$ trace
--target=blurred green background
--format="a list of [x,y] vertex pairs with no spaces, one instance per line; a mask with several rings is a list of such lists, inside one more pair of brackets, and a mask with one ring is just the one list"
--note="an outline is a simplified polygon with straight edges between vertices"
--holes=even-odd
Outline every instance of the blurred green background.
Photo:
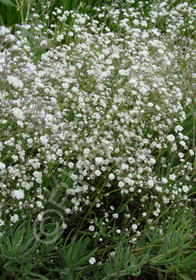
[[[33,0],[0,0],[0,25],[11,26],[15,24],[16,23],[21,23],[22,19],[21,16],[21,11],[23,11],[24,16],[24,20],[29,9],[32,5],[35,9],[34,13],[35,12],[39,14],[42,10],[43,5],[44,5],[48,2],[50,2],[50,7],[49,12],[53,12],[51,11],[56,7],[63,7],[63,10],[73,10],[78,8],[79,4],[83,3],[85,7],[86,6],[89,6],[87,7],[91,8],[95,6],[100,6],[104,4],[109,4],[109,5],[115,0],[60,0],[41,1]],[[122,0],[123,3],[124,0]]]

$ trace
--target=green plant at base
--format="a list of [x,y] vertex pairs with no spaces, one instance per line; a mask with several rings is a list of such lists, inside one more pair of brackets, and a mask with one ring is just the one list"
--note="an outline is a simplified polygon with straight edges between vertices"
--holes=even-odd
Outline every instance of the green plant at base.
[[[22,224],[18,225],[16,224],[7,229],[7,236],[0,238],[0,254],[1,278],[2,280],[11,279],[16,279],[33,280],[32,276],[37,277],[36,279],[48,280],[48,278],[39,273],[40,264],[43,268],[50,260],[50,253],[53,249],[54,244],[48,245],[43,244],[36,240],[33,231],[32,227],[30,223],[23,222]],[[53,258],[55,258],[55,255],[53,251]]]
[[87,236],[85,239],[83,235],[77,242],[76,240],[76,236],[71,240],[70,244],[67,245],[67,243],[69,236],[68,236],[63,247],[59,252],[61,257],[62,264],[60,265],[63,267],[60,271],[60,276],[61,274],[63,278],[66,275],[68,280],[72,280],[76,279],[76,275],[89,271],[89,268],[91,271],[91,265],[88,264],[89,259],[96,253],[97,249],[94,249],[89,251],[88,252],[87,247],[89,244],[90,240]]

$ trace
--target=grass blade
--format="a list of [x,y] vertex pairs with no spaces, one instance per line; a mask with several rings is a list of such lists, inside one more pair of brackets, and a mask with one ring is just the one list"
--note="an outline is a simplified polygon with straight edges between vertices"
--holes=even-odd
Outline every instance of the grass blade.
[[0,2],[7,6],[16,7],[17,7],[14,3],[9,0],[0,0]]

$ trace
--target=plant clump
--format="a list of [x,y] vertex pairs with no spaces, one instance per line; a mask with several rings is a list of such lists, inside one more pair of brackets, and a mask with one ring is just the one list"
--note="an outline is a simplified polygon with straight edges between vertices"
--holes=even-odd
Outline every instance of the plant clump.
[[[0,84],[0,122],[1,126],[0,157],[0,192],[1,218],[0,222],[1,234],[5,235],[4,226],[29,218],[36,222],[35,237],[44,238],[38,230],[39,223],[43,223],[45,214],[58,215],[61,219],[63,232],[86,232],[104,247],[112,237],[112,228],[119,237],[122,233],[130,244],[135,244],[146,229],[154,230],[158,226],[159,232],[163,236],[165,223],[164,216],[166,212],[168,224],[172,211],[189,211],[191,200],[190,194],[195,187],[195,172],[194,168],[195,142],[187,135],[184,123],[188,113],[193,111],[195,68],[196,55],[194,21],[196,7],[185,2],[169,9],[166,2],[151,4],[148,14],[141,14],[138,8],[133,6],[131,0],[119,7],[118,1],[112,5],[93,9],[94,15],[71,11],[64,11],[57,7],[53,13],[54,18],[48,27],[47,16],[44,22],[35,12],[27,24],[19,25],[13,35],[9,27],[0,26]],[[96,259],[92,255],[90,261],[93,265]]]

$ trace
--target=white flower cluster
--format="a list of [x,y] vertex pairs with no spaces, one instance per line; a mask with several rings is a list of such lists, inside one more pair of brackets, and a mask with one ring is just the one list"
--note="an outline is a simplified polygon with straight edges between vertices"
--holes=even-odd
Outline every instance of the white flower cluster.
[[[43,52],[39,61],[35,60],[33,47],[24,35],[24,26],[16,31],[13,38],[6,28],[0,27],[0,36],[8,43],[0,54],[0,69],[6,69],[6,76],[4,71],[0,71],[0,122],[3,132],[0,144],[0,167],[1,181],[0,190],[1,204],[6,204],[6,212],[1,214],[10,215],[10,219],[14,224],[20,215],[25,216],[24,208],[39,212],[50,196],[53,185],[51,178],[55,177],[63,190],[66,221],[67,227],[74,214],[81,213],[89,205],[93,205],[93,211],[97,212],[104,226],[111,227],[110,220],[118,221],[129,220],[129,228],[139,237],[140,224],[136,222],[140,215],[145,219],[147,210],[153,208],[148,222],[153,221],[160,214],[162,207],[182,196],[184,200],[180,206],[186,206],[188,201],[186,194],[191,188],[190,175],[193,170],[193,164],[187,159],[189,139],[183,132],[183,123],[190,108],[192,93],[188,88],[187,73],[193,71],[196,54],[194,36],[187,37],[178,31],[188,28],[182,15],[186,12],[190,25],[194,23],[194,8],[182,5],[169,11],[166,6],[160,10],[159,4],[153,4],[149,17],[142,18],[139,11],[128,2],[123,8],[113,4],[110,9],[106,7],[94,9],[100,15],[99,19],[75,12],[61,11],[57,13],[63,29],[56,32],[52,25],[45,31],[45,25],[38,17],[27,26],[34,35],[35,45],[48,46],[47,51]],[[110,27],[100,23],[103,16],[111,23]],[[121,203],[126,203],[124,213],[118,213]],[[164,26],[157,27],[156,20],[160,21],[164,17]],[[68,16],[72,18],[72,26],[67,25]],[[187,46],[185,52],[176,40]],[[89,231],[94,232],[95,226],[89,225]],[[188,69],[182,68],[181,61],[187,65]],[[90,264],[95,263],[95,258],[90,258]],[[10,66],[6,68],[5,61]],[[69,38],[64,39],[67,33]],[[42,220],[41,213],[38,218]]]
[[18,199],[19,200],[24,199],[25,195],[24,196],[24,191],[21,189],[17,190],[13,190],[12,193],[12,197]]
[[14,117],[15,117],[20,120],[24,120],[24,116],[22,110],[18,108],[14,108],[12,109],[13,113]]
[[14,76],[10,75],[8,75],[7,78],[8,83],[12,85],[16,88],[21,89],[23,88],[23,82],[21,80]]
[[10,29],[4,26],[0,26],[0,36],[3,36],[10,33]]

